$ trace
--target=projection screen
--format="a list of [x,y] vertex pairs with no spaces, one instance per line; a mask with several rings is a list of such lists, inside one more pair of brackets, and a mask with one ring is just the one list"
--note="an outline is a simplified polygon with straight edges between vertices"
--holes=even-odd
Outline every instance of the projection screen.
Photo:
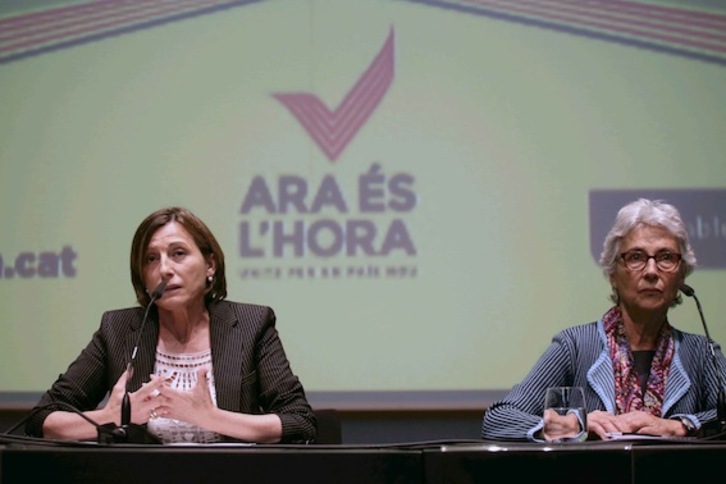
[[[163,206],[184,205],[209,223],[226,253],[229,299],[272,306],[287,354],[312,401],[344,407],[483,406],[489,396],[508,389],[522,378],[559,329],[599,318],[609,307],[610,288],[596,261],[618,207],[643,195],[676,203],[686,220],[699,263],[688,282],[697,292],[714,339],[726,343],[726,163],[726,7],[718,1],[569,1],[383,0],[153,1],[22,1],[0,3],[0,320],[0,391],[4,399],[35,398],[52,383],[89,341],[105,310],[136,305],[128,269],[132,234],[144,216]],[[678,329],[703,333],[695,303],[688,298],[668,316]]]

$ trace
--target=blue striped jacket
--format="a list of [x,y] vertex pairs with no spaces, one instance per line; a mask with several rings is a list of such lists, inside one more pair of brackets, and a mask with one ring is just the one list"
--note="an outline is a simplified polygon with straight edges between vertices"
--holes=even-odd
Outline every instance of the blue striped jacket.
[[[483,439],[521,441],[540,441],[535,435],[541,430],[545,388],[557,386],[580,386],[584,388],[587,411],[601,410],[616,414],[614,374],[613,366],[609,355],[603,323],[599,321],[571,327],[560,332],[554,336],[551,343],[522,382],[514,386],[506,396],[495,402],[485,411],[481,434]],[[683,332],[674,328],[672,333],[675,340],[675,352],[666,382],[662,411],[664,418],[687,416],[700,428],[701,424],[716,417],[718,382],[716,370],[711,363],[708,341],[705,336]],[[715,346],[721,373],[726,366],[720,347],[717,343]]]

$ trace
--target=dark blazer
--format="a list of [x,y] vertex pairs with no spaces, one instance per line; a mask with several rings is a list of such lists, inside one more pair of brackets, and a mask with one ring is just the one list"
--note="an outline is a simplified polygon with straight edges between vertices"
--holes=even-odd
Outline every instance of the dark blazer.
[[[541,441],[536,436],[543,426],[544,396],[547,387],[562,386],[582,386],[585,393],[585,402],[588,412],[601,410],[616,414],[614,371],[609,354],[603,323],[599,321],[569,328],[555,335],[550,345],[521,383],[516,385],[504,398],[494,403],[484,414],[481,438],[497,440]],[[704,422],[715,419],[719,378],[709,356],[708,340],[704,336],[683,332],[673,328],[672,332],[675,342],[675,354],[670,366],[662,407],[663,418],[687,417],[699,429]],[[726,362],[719,346],[715,345],[722,378]]]
[[[292,371],[275,327],[276,317],[273,310],[265,306],[222,301],[209,305],[212,360],[218,408],[251,414],[276,413],[282,421],[282,443],[300,443],[314,440],[316,433],[315,416],[306,398],[302,384]],[[42,424],[53,408],[42,410],[37,407],[61,401],[81,411],[95,410],[108,394],[125,370],[139,334],[145,308],[137,307],[104,312],[100,326],[85,349],[42,397],[26,426],[26,434],[42,438]],[[131,392],[138,390],[153,371],[159,330],[158,316],[155,305],[151,310],[140,340],[129,388]]]

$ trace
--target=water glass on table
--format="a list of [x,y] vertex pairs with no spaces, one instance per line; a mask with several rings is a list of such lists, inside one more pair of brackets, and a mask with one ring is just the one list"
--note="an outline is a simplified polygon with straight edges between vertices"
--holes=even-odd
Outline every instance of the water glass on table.
[[584,397],[584,391],[582,387],[562,386],[549,388],[546,390],[544,406],[544,421],[543,434],[546,440],[552,442],[581,442],[587,439],[587,416]]

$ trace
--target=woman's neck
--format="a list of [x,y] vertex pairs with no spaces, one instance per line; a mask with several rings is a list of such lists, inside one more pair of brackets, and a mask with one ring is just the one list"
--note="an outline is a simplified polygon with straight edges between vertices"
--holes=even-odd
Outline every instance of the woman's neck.
[[177,353],[196,352],[205,350],[209,348],[209,315],[205,307],[189,310],[189,309],[173,312],[159,312],[159,345],[162,350]]
[[666,313],[660,312],[630,310],[627,307],[621,306],[621,312],[623,320],[624,328],[631,350],[654,350],[657,345],[658,336],[663,325],[667,322]]

